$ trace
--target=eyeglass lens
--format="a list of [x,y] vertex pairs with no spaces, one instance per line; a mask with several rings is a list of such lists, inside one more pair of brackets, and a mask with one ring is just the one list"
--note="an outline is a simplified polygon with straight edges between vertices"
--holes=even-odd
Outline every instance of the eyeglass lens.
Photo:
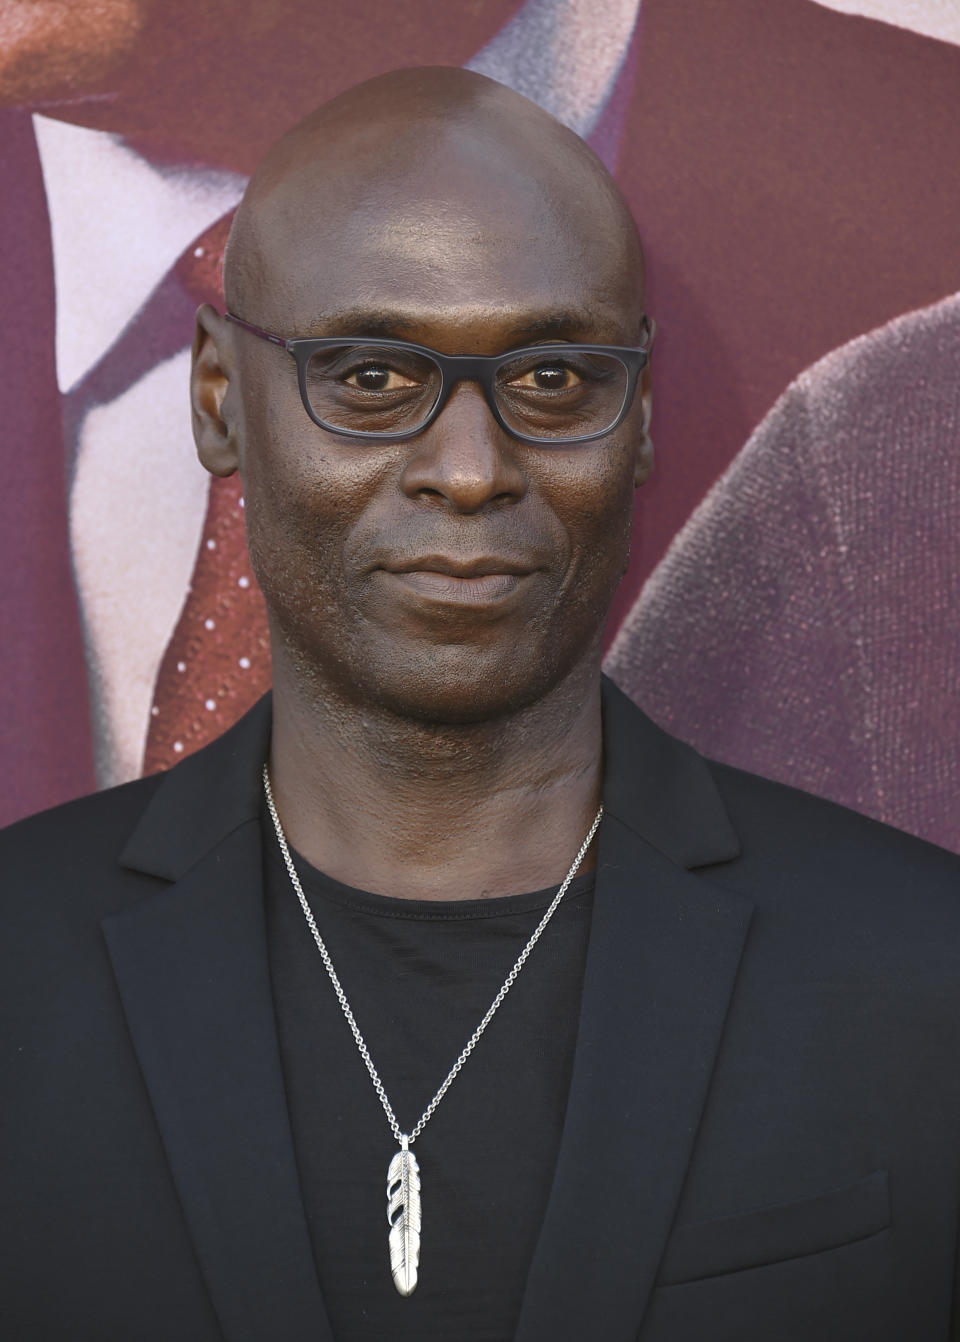
[[[416,351],[374,345],[326,347],[312,354],[306,368],[305,387],[315,417],[333,429],[388,435],[414,431],[427,420],[441,393],[441,367],[428,356]],[[615,356],[573,349],[560,355],[530,351],[498,368],[495,380],[495,401],[505,423],[522,434],[547,440],[570,438],[601,432],[615,423],[626,397],[629,379],[626,366]]]

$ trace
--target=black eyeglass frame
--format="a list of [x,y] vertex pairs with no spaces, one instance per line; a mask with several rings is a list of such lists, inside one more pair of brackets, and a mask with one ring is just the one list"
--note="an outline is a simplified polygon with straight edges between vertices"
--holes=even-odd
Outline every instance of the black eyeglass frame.
[[[515,439],[542,447],[592,441],[605,436],[619,426],[631,408],[640,374],[649,362],[656,329],[655,321],[644,314],[640,320],[648,335],[645,345],[633,347],[567,342],[548,343],[514,349],[498,355],[447,355],[425,346],[403,340],[362,337],[301,337],[287,338],[265,330],[227,311],[226,319],[254,335],[287,351],[295,360],[302,403],[310,419],[327,432],[358,440],[400,442],[410,440],[426,430],[440,415],[457,383],[464,380],[475,381],[481,386],[488,406],[498,425]],[[441,384],[437,399],[424,421],[413,429],[400,432],[349,429],[330,424],[320,419],[311,406],[307,388],[307,368],[311,357],[320,350],[352,345],[406,350],[428,357],[440,368]],[[568,437],[539,437],[520,432],[506,422],[496,402],[495,377],[500,368],[529,354],[560,356],[569,355],[573,350],[616,357],[626,368],[627,380],[623,403],[613,421],[606,428],[587,434]]]

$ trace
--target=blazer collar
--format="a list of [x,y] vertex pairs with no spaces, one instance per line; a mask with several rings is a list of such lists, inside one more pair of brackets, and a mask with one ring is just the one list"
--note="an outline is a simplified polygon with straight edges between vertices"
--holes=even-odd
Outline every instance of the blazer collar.
[[633,703],[607,676],[602,677],[604,756],[604,812],[615,817],[661,854],[680,867],[691,868],[732,859],[740,854],[740,843],[706,761],[695,750],[662,730]]
[[119,857],[121,865],[176,882],[207,853],[245,823],[258,817],[262,800],[261,767],[267,756],[271,726],[272,696],[267,694],[231,729],[207,747],[178,764],[163,777]]
[[[667,859],[686,869],[728,860],[740,854],[739,841],[705,760],[692,749],[658,727],[605,675],[602,681],[604,752],[604,803],[606,813],[617,818]],[[224,736],[170,770],[158,787],[120,857],[122,865],[175,881],[235,829],[259,815],[262,800],[260,768],[267,756],[273,699],[268,693]]]

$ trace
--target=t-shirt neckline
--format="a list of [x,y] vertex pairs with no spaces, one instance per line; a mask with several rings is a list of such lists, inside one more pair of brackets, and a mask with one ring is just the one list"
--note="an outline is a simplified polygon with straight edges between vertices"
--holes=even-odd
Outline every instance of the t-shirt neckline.
[[[519,915],[544,909],[550,904],[559,887],[559,883],[544,889],[512,895],[466,900],[426,900],[408,899],[350,887],[309,864],[298,852],[290,851],[308,902],[312,907],[315,900],[335,904],[359,914],[419,921],[462,921]],[[595,872],[591,871],[574,877],[558,910],[593,891]],[[289,875],[272,828],[264,826],[268,860],[276,873],[289,883]]]

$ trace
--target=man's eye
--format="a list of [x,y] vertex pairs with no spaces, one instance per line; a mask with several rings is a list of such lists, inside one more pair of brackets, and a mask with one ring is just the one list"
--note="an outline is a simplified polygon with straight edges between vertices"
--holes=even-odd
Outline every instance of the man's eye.
[[390,391],[414,387],[419,384],[386,365],[369,364],[355,370],[346,377],[346,383],[359,389],[372,392]]
[[547,363],[535,367],[510,381],[512,386],[538,390],[553,391],[570,389],[580,383],[582,379],[569,367],[563,364],[553,364]]

